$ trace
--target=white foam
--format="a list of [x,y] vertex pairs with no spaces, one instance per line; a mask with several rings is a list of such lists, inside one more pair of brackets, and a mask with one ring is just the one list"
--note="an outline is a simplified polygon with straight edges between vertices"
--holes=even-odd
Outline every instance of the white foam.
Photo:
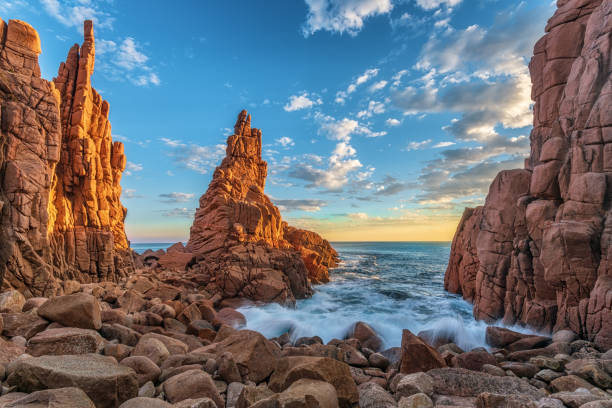
[[[415,251],[407,244],[391,252],[383,247],[380,254],[365,248],[364,253],[358,252],[364,248],[343,252],[340,247],[340,254],[344,261],[340,268],[332,271],[332,283],[315,287],[315,293],[312,298],[298,301],[295,308],[271,304],[259,307],[247,307],[239,309],[247,319],[247,328],[258,331],[268,337],[275,337],[289,331],[294,340],[300,337],[320,336],[325,343],[335,338],[342,339],[348,334],[354,324],[359,321],[367,322],[379,335],[387,347],[397,347],[401,345],[402,330],[407,329],[416,334],[424,330],[432,330],[436,337],[452,338],[457,345],[465,350],[486,346],[485,339],[486,323],[473,319],[472,306],[458,296],[445,292],[443,288],[443,274],[449,248],[433,246],[430,254],[427,247],[420,246]],[[526,328],[511,328],[525,332]]]

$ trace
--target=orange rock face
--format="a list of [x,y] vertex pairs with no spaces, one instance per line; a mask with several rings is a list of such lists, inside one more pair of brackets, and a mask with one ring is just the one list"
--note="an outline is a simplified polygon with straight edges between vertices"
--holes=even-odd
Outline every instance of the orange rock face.
[[193,254],[198,262],[194,267],[204,279],[208,290],[221,293],[225,297],[242,297],[264,301],[289,302],[311,295],[309,279],[314,282],[328,282],[328,268],[336,265],[337,255],[329,243],[314,233],[290,228],[282,220],[279,210],[264,193],[267,170],[267,163],[261,159],[262,134],[259,129],[251,128],[251,116],[242,110],[234,127],[234,134],[228,137],[226,156],[217,168],[207,191],[201,198],[190,233],[187,251]]
[[26,23],[12,19],[7,24],[0,20],[0,109],[2,116],[0,127],[2,144],[0,198],[3,209],[1,217],[0,278],[4,286],[16,288],[28,296],[51,295],[58,290],[57,280],[73,279],[83,282],[117,279],[132,269],[123,223],[126,212],[119,199],[121,188],[119,184],[125,164],[122,143],[112,142],[108,114],[109,106],[91,86],[90,79],[94,66],[94,40],[91,20],[84,23],[85,41],[81,47],[75,45],[70,51],[66,62],[61,64],[57,77],[52,83],[41,78],[37,55],[41,52],[39,34]]
[[524,169],[501,172],[492,184],[484,206],[464,214],[454,239],[445,285],[448,290],[462,294],[474,303],[474,313],[477,318],[493,321],[502,317],[506,323],[519,323],[545,330],[569,329],[607,348],[612,347],[612,214],[610,207],[612,172],[612,2],[599,0],[559,0],[557,13],[548,21],[545,36],[536,43],[530,66],[534,106],[534,128],[531,134],[531,152]]

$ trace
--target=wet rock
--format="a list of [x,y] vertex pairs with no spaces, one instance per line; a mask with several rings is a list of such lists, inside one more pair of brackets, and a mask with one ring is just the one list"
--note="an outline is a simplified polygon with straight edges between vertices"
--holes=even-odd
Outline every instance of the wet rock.
[[437,351],[422,340],[413,334],[408,330],[403,330],[402,337],[402,353],[400,367],[400,372],[406,374],[424,371],[447,366],[445,362]]
[[362,346],[370,349],[376,352],[381,350],[383,343],[382,341],[375,331],[367,324],[363,322],[357,322],[354,327],[352,333],[349,337],[358,339]]
[[475,371],[480,371],[485,364],[496,365],[497,362],[494,356],[485,351],[472,351],[470,352],[462,353],[452,358],[452,363],[453,367],[464,368]]

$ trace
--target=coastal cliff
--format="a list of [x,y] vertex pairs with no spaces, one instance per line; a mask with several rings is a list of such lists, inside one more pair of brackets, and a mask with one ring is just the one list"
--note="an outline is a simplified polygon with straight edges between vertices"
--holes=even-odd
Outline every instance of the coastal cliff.
[[57,77],[51,82],[41,78],[38,56],[41,52],[39,36],[31,26],[19,20],[0,21],[0,210],[0,281],[4,288],[15,288],[27,296],[48,296],[61,292],[61,282],[70,279],[82,282],[115,281],[127,275],[133,268],[123,224],[126,212],[119,199],[121,192],[120,181],[126,162],[121,143],[112,141],[110,124],[108,120],[109,104],[92,88],[90,80],[94,67],[95,51],[92,21],[86,21],[84,25],[85,42],[81,46],[73,45],[65,63],[61,64]]
[[216,170],[207,191],[200,199],[200,205],[196,212],[186,250],[194,255],[192,270],[198,274],[208,290],[213,293],[221,293],[223,297],[242,297],[259,301],[292,302],[297,298],[303,298],[311,295],[310,283],[320,283],[329,281],[328,268],[336,265],[338,260],[337,253],[328,242],[315,233],[295,229],[283,222],[279,210],[264,193],[267,170],[267,163],[261,159],[262,134],[259,129],[251,128],[251,116],[242,110],[234,127],[234,134],[228,137],[226,156]]
[[445,288],[473,302],[475,318],[491,321],[501,319],[508,324],[520,324],[546,331],[569,329],[606,349],[612,347],[612,189],[612,52],[612,2],[597,0],[559,0],[557,10],[546,26],[546,33],[534,46],[534,55],[529,65],[532,81],[532,97],[535,102],[530,155],[525,164],[525,169],[505,171],[498,174],[491,186],[483,208],[466,209],[454,237],[445,282]]

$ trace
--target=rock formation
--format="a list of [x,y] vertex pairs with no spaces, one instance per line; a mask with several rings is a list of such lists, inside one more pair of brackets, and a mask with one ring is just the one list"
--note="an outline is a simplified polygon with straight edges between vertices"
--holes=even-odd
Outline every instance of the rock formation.
[[605,348],[612,347],[612,119],[612,2],[599,0],[558,0],[558,10],[546,25],[546,35],[536,43],[533,57],[529,66],[533,83],[534,127],[531,133],[531,152],[523,170],[503,171],[495,178],[483,207],[466,210],[454,238],[445,284],[448,290],[461,294],[473,303],[476,318],[492,321],[502,318],[507,324],[517,323],[548,331],[568,328]]
[[85,41],[81,47],[75,45],[69,52],[67,61],[61,64],[57,77],[52,83],[41,78],[37,59],[41,49],[37,32],[25,22],[11,19],[7,24],[0,19],[0,144],[0,281],[4,287],[15,287],[27,296],[52,295],[59,289],[58,280],[74,279],[83,282],[117,279],[132,268],[123,223],[126,212],[119,200],[121,189],[119,183],[125,164],[122,143],[112,141],[108,114],[109,106],[91,86],[90,79],[94,66],[94,41],[92,21],[86,21],[84,27]]
[[336,265],[337,255],[329,243],[314,233],[289,227],[282,220],[279,210],[264,193],[265,182],[267,174],[267,163],[261,159],[262,135],[260,129],[250,128],[251,117],[243,110],[239,115],[232,134],[227,141],[226,157],[215,171],[207,192],[201,198],[191,230],[187,250],[197,258],[193,268],[202,278],[206,289],[214,293],[221,292],[223,297],[243,297],[262,301],[291,302],[296,298],[304,298],[311,294],[308,278],[313,282],[328,282],[328,268]]

